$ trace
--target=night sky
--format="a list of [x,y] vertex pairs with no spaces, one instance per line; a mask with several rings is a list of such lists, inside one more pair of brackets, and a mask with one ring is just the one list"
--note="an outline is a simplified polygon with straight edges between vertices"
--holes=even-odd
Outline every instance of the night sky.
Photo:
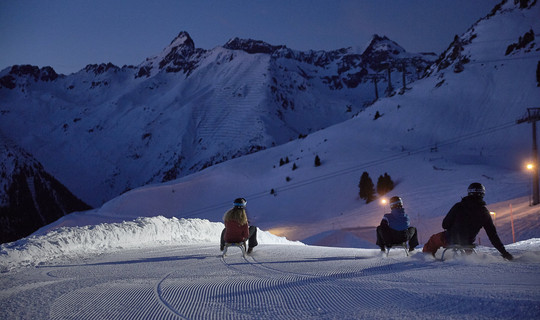
[[146,0],[47,0],[0,0],[0,70],[15,64],[30,64],[40,66],[51,66],[59,73],[67,74],[78,71],[88,64],[111,62],[119,66],[140,64],[147,58],[158,54],[173,40],[180,31],[187,31],[193,39],[197,48],[210,49],[224,44],[234,37],[262,40],[273,45],[283,45],[296,50],[331,50],[349,47],[364,48],[373,34],[386,35],[410,52],[434,52],[438,54],[446,49],[456,34],[462,34],[475,22],[486,15],[500,0],[413,0],[403,1],[289,0],[273,0],[269,1],[251,0],[220,1],[198,0],[191,1],[169,0],[152,1]]

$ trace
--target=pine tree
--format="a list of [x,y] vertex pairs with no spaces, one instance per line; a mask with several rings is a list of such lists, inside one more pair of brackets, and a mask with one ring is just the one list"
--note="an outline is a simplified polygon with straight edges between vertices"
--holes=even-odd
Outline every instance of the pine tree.
[[321,165],[321,161],[318,155],[316,155],[314,162],[315,167],[317,167]]
[[384,175],[379,176],[377,183],[376,189],[378,194],[381,195],[387,194],[389,192],[394,189],[394,183],[389,175],[385,172]]
[[380,195],[383,195],[387,193],[388,191],[385,186],[384,179],[383,175],[380,175],[378,178],[376,186],[377,193]]
[[385,172],[384,177],[386,185],[387,185],[388,191],[389,192],[393,190],[395,185],[394,182],[389,175]]
[[375,192],[374,185],[372,180],[367,172],[363,172],[363,173],[360,179],[359,185],[359,194],[360,198],[366,200],[366,203],[368,203],[374,200],[375,200]]

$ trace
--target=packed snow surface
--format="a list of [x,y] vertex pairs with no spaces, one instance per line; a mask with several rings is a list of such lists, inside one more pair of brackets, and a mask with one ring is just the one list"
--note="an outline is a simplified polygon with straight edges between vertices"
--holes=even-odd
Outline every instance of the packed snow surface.
[[84,227],[64,227],[40,236],[33,236],[1,247],[0,263],[3,271],[0,275],[0,319],[337,319],[539,319],[540,312],[540,239],[531,239],[506,246],[516,259],[505,262],[494,248],[480,246],[476,255],[455,255],[447,253],[444,263],[416,250],[408,257],[402,249],[394,248],[387,257],[377,249],[320,247],[289,241],[259,230],[259,244],[251,255],[243,257],[239,249],[231,247],[224,258],[219,250],[218,241],[223,224],[205,220],[152,217],[117,223],[100,224]]

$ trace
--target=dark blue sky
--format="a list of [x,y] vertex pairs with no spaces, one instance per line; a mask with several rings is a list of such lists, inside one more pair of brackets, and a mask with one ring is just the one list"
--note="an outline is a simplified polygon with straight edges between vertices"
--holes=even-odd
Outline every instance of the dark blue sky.
[[28,64],[53,67],[57,72],[67,74],[80,70],[88,64],[111,62],[120,66],[127,64],[138,65],[148,57],[159,54],[180,31],[187,31],[192,37],[197,48],[211,49],[224,44],[234,37],[262,40],[274,45],[284,45],[295,50],[330,50],[348,47],[365,47],[373,34],[386,35],[410,52],[434,52],[438,54],[447,48],[455,35],[463,33],[475,22],[486,15],[500,0],[293,0],[195,0],[191,1],[177,0],[19,0],[0,0],[0,70],[15,64]]

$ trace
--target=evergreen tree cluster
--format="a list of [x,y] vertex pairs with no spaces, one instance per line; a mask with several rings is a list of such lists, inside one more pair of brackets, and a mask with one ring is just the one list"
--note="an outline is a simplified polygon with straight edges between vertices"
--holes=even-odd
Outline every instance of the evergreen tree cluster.
[[289,159],[288,157],[284,158],[286,159],[280,158],[279,166],[282,166],[289,163]]
[[376,185],[377,193],[380,195],[384,195],[391,191],[394,187],[394,183],[389,175],[385,172],[384,175],[380,175],[377,181],[377,187]]
[[[280,157],[279,166],[282,166],[289,163],[290,161],[288,157],[285,157],[285,159]],[[321,161],[318,155],[316,155],[314,161],[314,166],[316,167],[321,166]],[[298,169],[297,163],[293,162],[292,169],[292,171],[294,171]],[[270,192],[270,194],[274,195],[275,196],[277,195],[276,190],[272,188]],[[293,179],[289,176],[288,176],[285,178],[286,182],[289,182]]]
[[[290,161],[288,157],[285,157],[285,159],[281,158],[280,157],[279,166],[282,166],[289,163]],[[321,166],[321,161],[318,155],[316,155],[314,161],[314,166],[316,167]],[[297,169],[299,167],[294,162],[293,165],[292,169],[293,171]]]
[[384,175],[380,175],[377,181],[376,187],[368,173],[369,172],[364,171],[360,179],[359,186],[359,194],[360,198],[366,200],[366,203],[369,203],[376,199],[376,192],[381,196],[391,191],[394,187],[394,183],[390,176],[385,172]]

